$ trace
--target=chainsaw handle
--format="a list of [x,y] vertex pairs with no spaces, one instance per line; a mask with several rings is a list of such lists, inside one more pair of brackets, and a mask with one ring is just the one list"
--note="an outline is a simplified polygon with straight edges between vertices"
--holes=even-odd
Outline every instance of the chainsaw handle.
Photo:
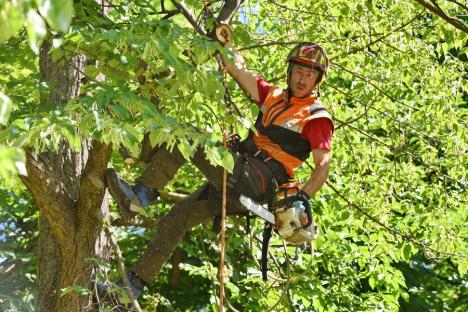
[[311,206],[309,200],[309,195],[303,191],[301,191],[297,194],[297,198],[294,200],[298,200],[300,201],[304,204],[305,212],[307,216],[307,223],[302,226],[303,229],[305,229],[312,225],[312,219]]

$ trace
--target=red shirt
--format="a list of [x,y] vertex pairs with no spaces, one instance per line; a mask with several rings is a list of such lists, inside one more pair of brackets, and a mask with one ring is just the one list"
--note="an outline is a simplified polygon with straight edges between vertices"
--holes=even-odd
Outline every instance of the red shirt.
[[[320,149],[331,150],[331,144],[333,131],[331,122],[326,118],[319,118],[309,121],[305,126],[301,134],[301,137],[307,140],[310,145],[312,150],[316,149]],[[260,75],[257,80],[257,84],[259,96],[259,100],[258,104],[262,105],[267,95],[269,90],[273,85],[269,83]]]

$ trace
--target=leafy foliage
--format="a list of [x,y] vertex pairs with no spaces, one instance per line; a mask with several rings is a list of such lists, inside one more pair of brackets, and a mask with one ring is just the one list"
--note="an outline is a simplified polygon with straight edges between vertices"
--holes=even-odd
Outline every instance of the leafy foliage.
[[[280,240],[273,241],[276,262],[272,269],[276,278],[269,284],[262,283],[256,260],[259,256],[259,245],[255,238],[262,232],[258,222],[247,236],[243,220],[232,219],[228,224],[227,266],[231,272],[227,286],[228,304],[239,310],[293,309],[298,311],[373,310],[466,310],[466,205],[467,155],[466,150],[467,88],[466,82],[467,36],[415,3],[407,1],[327,1],[309,2],[291,0],[287,1],[245,1],[233,22],[235,46],[239,47],[250,69],[263,74],[268,80],[281,83],[285,75],[284,57],[295,42],[314,41],[325,46],[333,63],[331,75],[321,88],[322,99],[333,115],[336,123],[329,183],[314,200],[314,211],[322,233],[312,247],[296,254],[289,246],[286,254]],[[13,174],[24,173],[24,147],[37,151],[56,149],[63,140],[78,151],[84,140],[95,139],[125,147],[135,158],[140,152],[143,135],[149,132],[152,145],[166,143],[172,148],[178,148],[187,159],[201,146],[214,164],[232,168],[232,159],[225,148],[216,146],[228,124],[245,136],[258,110],[230,80],[229,85],[242,116],[225,114],[223,77],[212,54],[221,46],[196,33],[181,13],[166,18],[159,1],[112,1],[105,15],[94,1],[24,1],[0,1],[0,128],[0,177],[5,185]],[[181,244],[185,253],[180,263],[168,264],[145,298],[148,309],[164,306],[174,310],[199,310],[216,306],[217,238],[204,227],[196,227]],[[79,54],[87,56],[85,69],[74,69],[83,82],[79,96],[60,106],[43,103],[44,96],[56,87],[41,80],[37,55],[43,41],[50,42],[53,61],[64,62]],[[3,207],[0,222],[2,232],[15,232],[31,213],[21,214],[34,206],[12,205],[8,196],[1,196],[0,201]],[[140,228],[123,228],[120,240],[129,264],[135,260],[152,233]],[[187,164],[167,189],[187,194],[201,183],[201,175]],[[26,235],[19,232],[14,235],[25,240],[10,239],[3,258],[19,257],[19,247],[32,244]],[[133,180],[140,169],[126,165],[116,155],[111,162],[125,178]],[[461,5],[448,1],[439,5],[453,17],[464,15]],[[169,209],[168,204],[159,204],[146,213],[155,218]],[[187,7],[202,17],[203,3],[196,1],[186,1]],[[303,182],[311,172],[305,166],[297,174]],[[222,2],[214,0],[210,8],[215,14]],[[181,281],[177,287],[170,279],[178,273]],[[199,22],[208,25],[214,21],[201,17]]]

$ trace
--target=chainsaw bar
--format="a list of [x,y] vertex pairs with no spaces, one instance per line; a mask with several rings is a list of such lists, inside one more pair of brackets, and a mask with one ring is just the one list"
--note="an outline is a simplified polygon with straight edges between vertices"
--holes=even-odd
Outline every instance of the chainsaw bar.
[[260,217],[266,221],[274,225],[276,225],[276,221],[275,216],[273,213],[268,210],[267,205],[261,205],[257,203],[248,197],[241,195],[239,199],[239,200],[244,206],[248,210]]

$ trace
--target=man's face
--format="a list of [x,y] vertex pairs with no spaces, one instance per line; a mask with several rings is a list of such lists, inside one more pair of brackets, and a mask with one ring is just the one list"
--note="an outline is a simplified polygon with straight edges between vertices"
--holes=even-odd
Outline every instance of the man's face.
[[293,96],[300,98],[306,97],[310,95],[315,86],[316,81],[319,75],[319,71],[315,69],[302,66],[298,64],[293,64],[289,84],[289,86],[292,92]]

